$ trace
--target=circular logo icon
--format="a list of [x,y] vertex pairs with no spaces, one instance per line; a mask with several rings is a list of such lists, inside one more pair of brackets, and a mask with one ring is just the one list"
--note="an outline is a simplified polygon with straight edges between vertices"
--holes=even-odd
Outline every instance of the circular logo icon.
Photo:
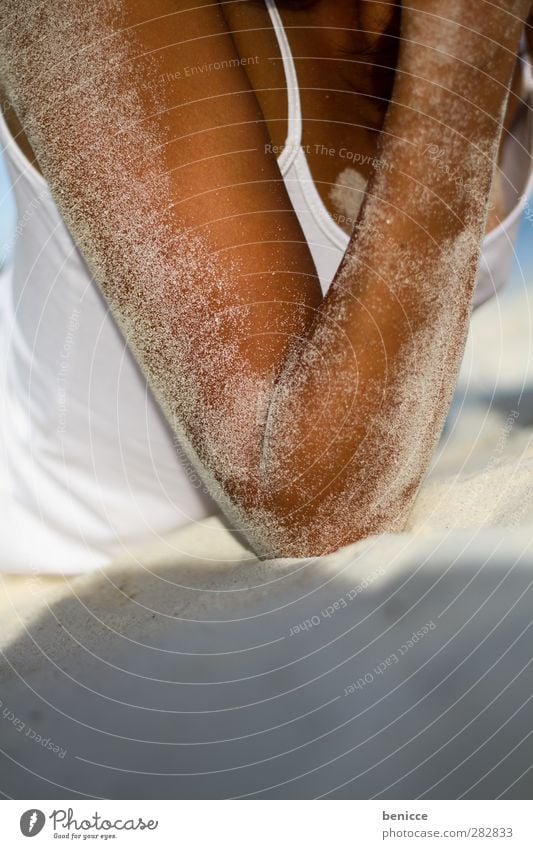
[[37,835],[41,831],[44,826],[46,818],[43,812],[37,809],[30,809],[23,813],[20,819],[20,829],[23,835],[27,837],[32,837]]

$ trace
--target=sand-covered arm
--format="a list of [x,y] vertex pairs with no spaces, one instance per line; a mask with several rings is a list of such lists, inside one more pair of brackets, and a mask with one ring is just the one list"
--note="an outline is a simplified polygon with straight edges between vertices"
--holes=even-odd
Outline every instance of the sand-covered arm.
[[[89,6],[80,0],[4,0],[0,13],[1,77],[62,212],[173,428],[183,438],[222,506],[261,553],[291,555],[320,554],[373,532],[400,528],[426,469],[448,407],[462,353],[507,89],[528,3],[483,3],[484,15],[470,2],[411,2],[404,12],[400,66],[383,136],[380,174],[372,183],[347,256],[326,298],[322,300],[313,264],[269,147],[265,124],[217,2],[198,0],[194,4],[165,0],[98,0]],[[434,145],[444,152],[435,168]]]

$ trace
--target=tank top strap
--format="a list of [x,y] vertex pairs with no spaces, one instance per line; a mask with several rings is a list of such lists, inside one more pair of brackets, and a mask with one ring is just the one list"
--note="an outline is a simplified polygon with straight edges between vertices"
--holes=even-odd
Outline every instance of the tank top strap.
[[287,122],[288,127],[284,150],[278,159],[278,164],[282,173],[286,172],[300,149],[302,141],[302,116],[299,85],[293,55],[275,0],[265,0],[277,40],[283,64],[286,84],[288,109]]
[[49,193],[47,181],[26,156],[13,136],[4,117],[2,109],[0,109],[0,156],[4,156],[5,160],[13,163],[19,174],[25,176],[33,186],[37,194],[44,194]]

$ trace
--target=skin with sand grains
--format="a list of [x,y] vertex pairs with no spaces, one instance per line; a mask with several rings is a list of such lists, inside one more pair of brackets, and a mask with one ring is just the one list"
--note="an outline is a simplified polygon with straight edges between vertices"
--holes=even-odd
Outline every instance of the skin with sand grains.
[[[402,11],[400,56],[378,155],[384,167],[372,175],[353,237],[337,276],[323,300],[308,249],[284,187],[259,105],[219,4],[209,0],[190,5],[176,0],[98,0],[89,7],[80,0],[5,0],[0,11],[0,77],[64,217],[171,424],[227,514],[261,555],[319,555],[372,533],[402,528],[439,436],[451,398],[465,342],[490,189],[517,46],[530,5],[524,0],[485,2],[483,15],[467,1],[413,0]],[[449,171],[428,168],[421,152],[436,144],[446,150]],[[214,75],[183,75],[178,85],[168,83],[177,68],[216,64],[222,68]]]

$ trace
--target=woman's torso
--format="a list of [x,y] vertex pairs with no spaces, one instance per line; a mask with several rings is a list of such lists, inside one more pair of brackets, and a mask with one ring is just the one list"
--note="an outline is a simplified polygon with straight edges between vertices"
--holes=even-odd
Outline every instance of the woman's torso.
[[[2,353],[2,479],[0,496],[5,525],[0,550],[2,568],[17,571],[76,571],[104,564],[121,551],[216,510],[167,425],[64,224],[51,197],[46,182],[28,160],[32,153],[24,139],[18,138],[26,157],[2,120],[0,137],[16,200],[18,219],[11,259],[0,288],[0,318]],[[365,182],[379,163],[376,146],[385,108],[383,95],[390,87],[390,74],[373,79],[367,67],[357,94],[332,62],[318,56],[318,48],[285,12],[286,33],[274,5],[233,4],[229,17],[241,60],[258,95],[280,163],[280,169],[317,266],[322,287],[326,291],[345,250]],[[526,111],[516,114],[512,130],[501,151],[503,225],[487,236],[476,297],[479,304],[504,282],[512,256],[512,234],[520,213],[518,199],[526,189],[530,133]],[[195,71],[209,76],[216,68],[203,68]],[[390,55],[392,48],[385,38],[384,55]],[[441,167],[437,157],[429,167]],[[292,61],[291,50],[300,58]]]

